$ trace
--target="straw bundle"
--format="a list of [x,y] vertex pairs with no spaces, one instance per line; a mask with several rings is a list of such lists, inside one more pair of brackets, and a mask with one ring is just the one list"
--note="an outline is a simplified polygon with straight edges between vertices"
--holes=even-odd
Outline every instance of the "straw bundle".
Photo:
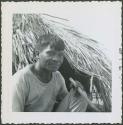
[[21,68],[30,63],[32,63],[36,61],[36,52],[34,46],[34,45],[39,37],[40,36],[47,33],[55,34],[63,40],[65,44],[65,56],[72,68],[78,71],[84,72],[85,73],[93,78],[93,77],[95,77],[99,79],[101,81],[97,84],[92,83],[96,86],[97,90],[101,96],[100,97],[102,98],[106,111],[111,111],[111,64],[110,60],[106,57],[103,51],[97,41],[91,39],[79,33],[72,28],[67,25],[64,24],[69,21],[55,17],[54,17],[44,14],[14,14],[13,17],[13,36],[12,40],[13,50],[13,62],[16,71],[20,68]]

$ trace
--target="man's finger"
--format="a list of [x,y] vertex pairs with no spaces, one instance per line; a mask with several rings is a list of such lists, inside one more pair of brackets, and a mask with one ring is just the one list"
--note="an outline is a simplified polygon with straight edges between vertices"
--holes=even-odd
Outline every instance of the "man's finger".
[[77,82],[77,87],[80,87],[83,91],[84,89],[84,88],[82,84],[78,81],[75,80],[76,84]]
[[71,83],[74,87],[77,87],[77,83],[71,78],[69,78],[69,79]]

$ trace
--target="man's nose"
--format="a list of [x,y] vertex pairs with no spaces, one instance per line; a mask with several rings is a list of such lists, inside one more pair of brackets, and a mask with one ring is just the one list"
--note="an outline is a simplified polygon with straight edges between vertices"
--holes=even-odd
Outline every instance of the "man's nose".
[[51,59],[54,61],[58,61],[58,62],[62,60],[58,55],[55,56]]
[[58,56],[54,56],[52,59],[52,60],[57,61],[59,60],[59,57]]

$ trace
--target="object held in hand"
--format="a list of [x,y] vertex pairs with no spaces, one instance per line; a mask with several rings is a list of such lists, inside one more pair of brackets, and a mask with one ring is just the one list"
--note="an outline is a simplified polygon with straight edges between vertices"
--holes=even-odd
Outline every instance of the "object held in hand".
[[72,86],[74,86],[76,88],[80,87],[83,91],[84,89],[84,88],[79,81],[76,81],[71,78],[68,79],[71,81]]
[[99,109],[97,108],[96,107],[93,103],[89,100],[85,91],[83,91],[83,87],[79,84],[78,83],[80,82],[77,82],[71,78],[68,79],[70,80],[72,85],[76,88],[77,88],[77,90],[81,96],[85,99],[89,106],[95,110],[95,111],[99,112]]

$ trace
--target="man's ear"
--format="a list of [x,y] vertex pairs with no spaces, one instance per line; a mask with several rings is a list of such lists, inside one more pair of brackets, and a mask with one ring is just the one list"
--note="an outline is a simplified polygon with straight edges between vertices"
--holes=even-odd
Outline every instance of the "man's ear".
[[36,62],[38,61],[39,57],[40,51],[38,51],[35,47],[33,55],[33,61]]

